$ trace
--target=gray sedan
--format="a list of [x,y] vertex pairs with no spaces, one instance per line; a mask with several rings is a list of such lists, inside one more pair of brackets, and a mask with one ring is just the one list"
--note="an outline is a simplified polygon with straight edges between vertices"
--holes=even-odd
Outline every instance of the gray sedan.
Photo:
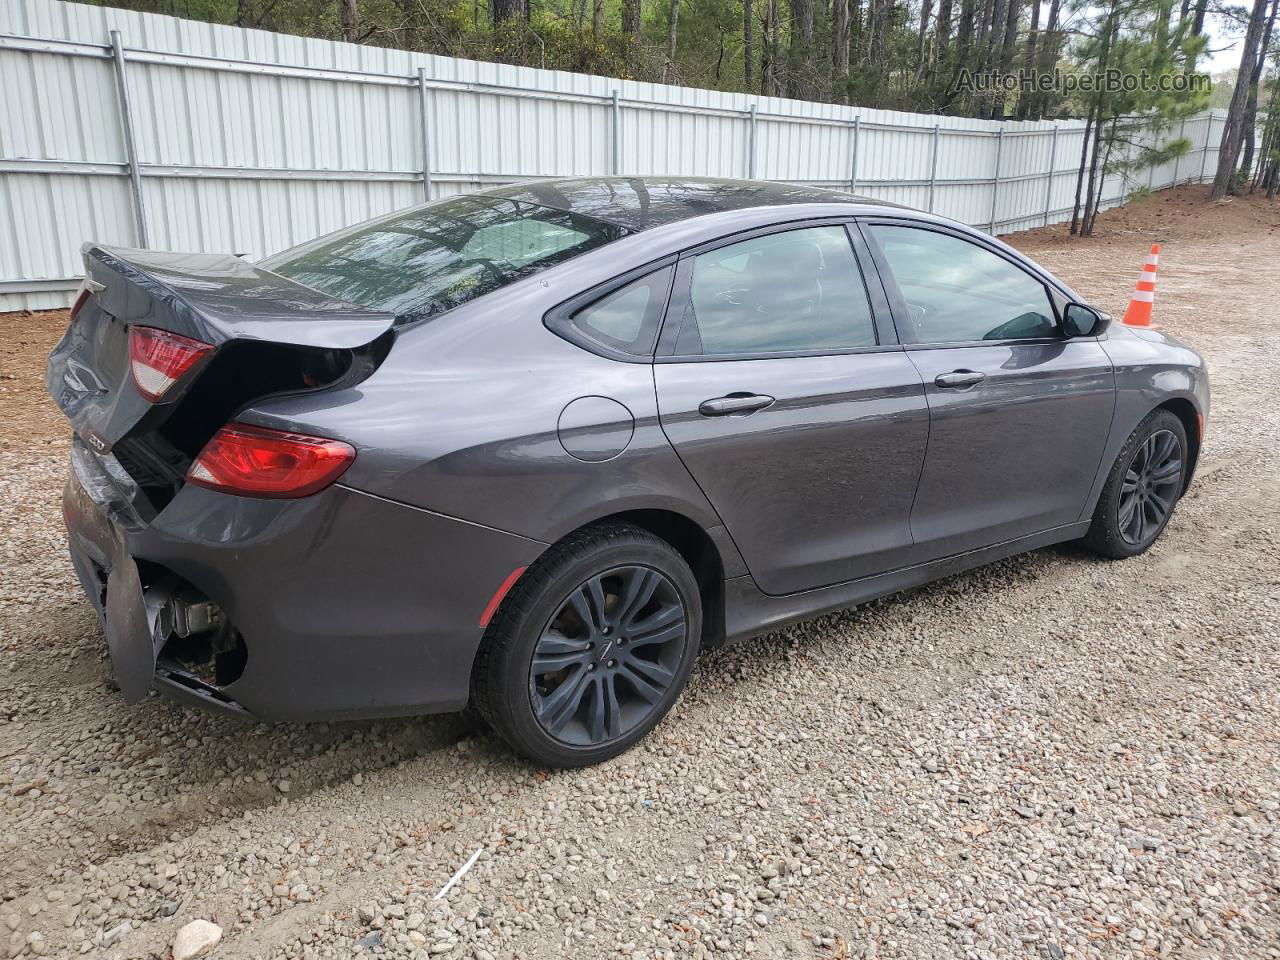
[[1113,325],[1052,275],[999,241],[941,217],[828,191],[759,182],[617,178],[537,182],[444,199],[353,227],[256,263],[229,256],[85,247],[86,282],[49,365],[48,387],[75,430],[64,508],[75,569],[101,618],[121,693],[133,702],[153,690],[216,710],[273,721],[445,712],[472,705],[511,746],[543,765],[595,763],[625,750],[661,721],[684,686],[699,650],[1060,541],[1080,540],[1105,557],[1133,557],[1155,542],[1192,477],[1209,410],[1208,376],[1199,355],[1161,332]]

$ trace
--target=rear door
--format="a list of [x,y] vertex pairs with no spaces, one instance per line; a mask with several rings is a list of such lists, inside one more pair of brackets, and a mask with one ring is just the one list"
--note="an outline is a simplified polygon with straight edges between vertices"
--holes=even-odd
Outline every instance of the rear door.
[[840,222],[820,222],[743,234],[683,257],[678,270],[654,368],[661,423],[670,441],[721,517],[759,587],[768,594],[785,594],[859,577],[908,563],[911,557],[910,508],[924,456],[929,418],[921,378],[894,338],[883,290],[863,278],[875,276],[860,236]]
[[1061,334],[1055,301],[1044,281],[995,247],[981,244],[959,232],[912,222],[887,220],[862,224],[892,305],[899,336],[923,380],[931,416],[928,452],[911,516],[911,529],[922,559],[935,559],[1076,522],[1082,512],[1108,436],[1115,399],[1113,366],[1096,338],[1067,339]]

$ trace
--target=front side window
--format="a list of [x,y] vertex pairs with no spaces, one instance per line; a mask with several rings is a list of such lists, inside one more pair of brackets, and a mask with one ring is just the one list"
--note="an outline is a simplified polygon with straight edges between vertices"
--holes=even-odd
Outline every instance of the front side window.
[[838,351],[877,344],[868,295],[848,236],[842,226],[824,226],[774,233],[731,244],[697,256],[693,261],[689,301],[674,350],[681,355],[743,355],[788,352]]
[[905,301],[909,315],[910,329],[898,331],[905,343],[937,343],[1044,338],[1058,335],[1054,311],[1044,284],[1009,261],[973,243],[943,233],[911,227],[873,225],[870,230],[881,249]]
[[568,260],[624,236],[628,231],[616,225],[532,203],[480,196],[460,196],[402,212],[345,230],[273,256],[261,264],[266,269],[349,302],[393,313],[401,323],[432,317],[558,263]]

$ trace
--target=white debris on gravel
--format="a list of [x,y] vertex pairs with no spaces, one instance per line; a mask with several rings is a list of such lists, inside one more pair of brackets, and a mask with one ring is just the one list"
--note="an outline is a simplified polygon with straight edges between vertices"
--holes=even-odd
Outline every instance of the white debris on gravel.
[[[592,770],[536,772],[459,718],[273,727],[237,724],[154,700],[128,708],[110,688],[101,637],[65,559],[57,507],[66,447],[53,416],[2,442],[8,463],[0,485],[0,837],[0,955],[163,957],[193,915],[224,929],[217,957],[320,958],[705,957],[1214,958],[1280,958],[1280,547],[1280,326],[1273,305],[1280,236],[1263,228],[1211,241],[1166,238],[1157,317],[1208,355],[1216,391],[1200,478],[1155,549],[1133,562],[1105,562],[1069,547],[1039,552],[707,656],[673,715],[633,752]],[[1119,314],[1136,268],[1103,244],[1052,248],[1040,259]],[[444,901],[432,898],[476,849],[480,855]],[[56,338],[55,324],[25,321],[20,336]],[[40,371],[0,353],[7,367],[34,383]]]
[[202,919],[196,919],[186,924],[178,932],[172,945],[172,960],[195,960],[211,953],[221,940],[223,929],[217,925]]

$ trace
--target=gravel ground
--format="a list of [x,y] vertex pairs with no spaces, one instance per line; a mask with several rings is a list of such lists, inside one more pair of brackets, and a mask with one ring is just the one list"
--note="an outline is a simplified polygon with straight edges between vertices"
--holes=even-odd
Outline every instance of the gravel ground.
[[[706,657],[672,716],[632,753],[589,771],[532,771],[459,718],[269,727],[215,719],[153,699],[131,709],[110,690],[102,637],[65,561],[57,501],[67,448],[60,419],[41,393],[42,360],[66,321],[57,314],[0,317],[0,497],[0,953],[163,958],[181,924],[204,917],[225,928],[214,957],[438,956],[443,957],[1102,957],[1280,958],[1280,605],[1278,593],[1280,323],[1275,316],[1280,207],[1247,200],[1211,207],[1188,188],[1104,215],[1097,240],[1068,242],[1057,229],[1013,239],[1098,303],[1121,312],[1149,241],[1164,241],[1156,318],[1207,355],[1214,377],[1214,406],[1199,477],[1162,540],[1142,559],[1106,563],[1072,547],[1035,552],[853,611],[818,619]],[[435,894],[477,849],[477,863],[444,899]]]

